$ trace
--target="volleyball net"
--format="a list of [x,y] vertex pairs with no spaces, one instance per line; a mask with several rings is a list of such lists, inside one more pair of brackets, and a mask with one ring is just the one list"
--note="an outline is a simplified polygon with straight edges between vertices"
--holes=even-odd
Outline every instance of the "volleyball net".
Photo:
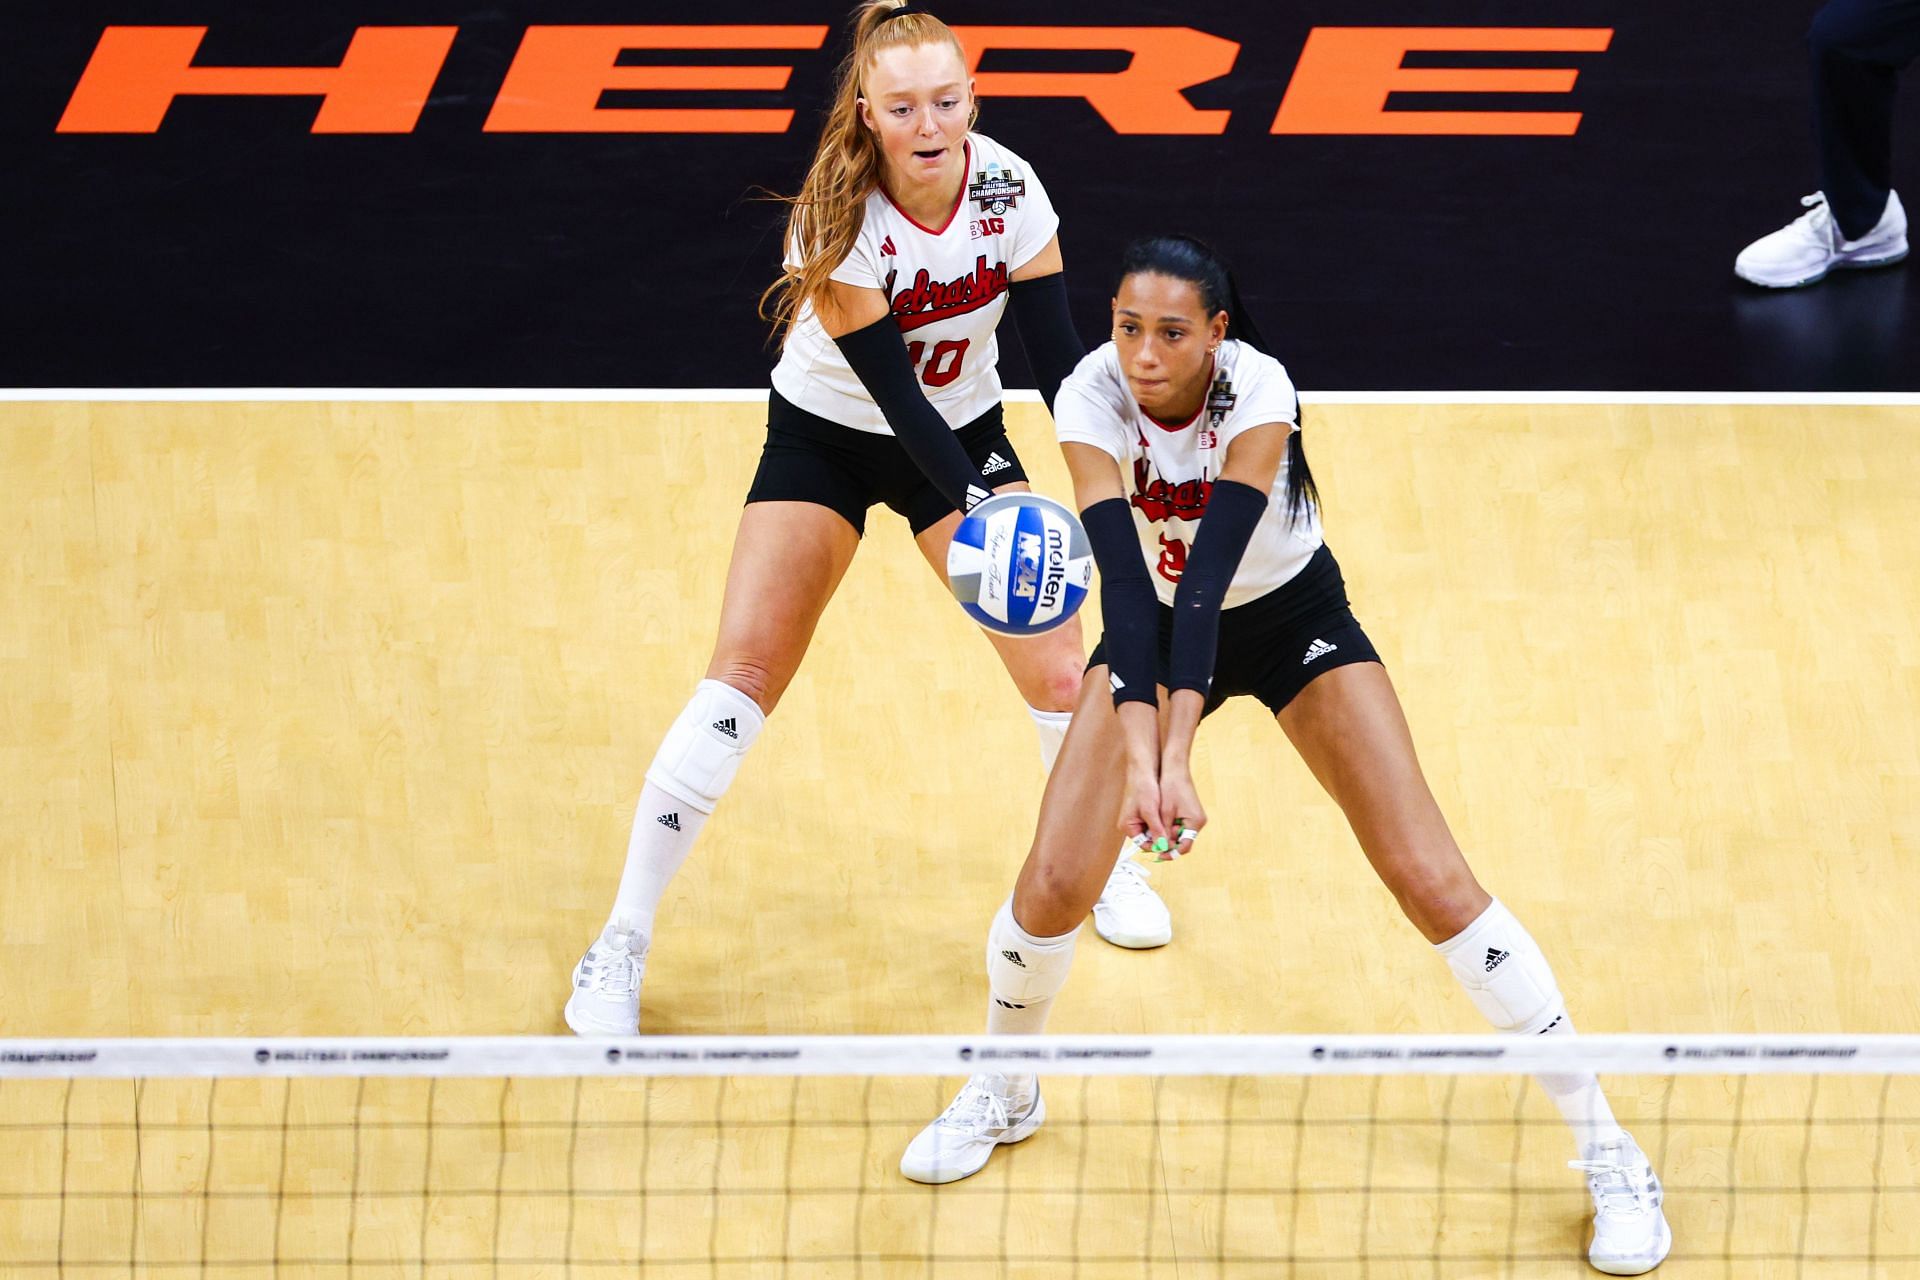
[[[879,1277],[1582,1276],[1590,1202],[1565,1125],[1532,1074],[1598,1071],[1619,1117],[1661,1172],[1675,1245],[1661,1276],[1920,1277],[1920,1037],[741,1037],[0,1041],[0,1275]],[[969,1179],[935,1188],[906,1181],[896,1167],[907,1141],[945,1108],[968,1073],[1038,1072],[1049,1111],[1044,1127]]]

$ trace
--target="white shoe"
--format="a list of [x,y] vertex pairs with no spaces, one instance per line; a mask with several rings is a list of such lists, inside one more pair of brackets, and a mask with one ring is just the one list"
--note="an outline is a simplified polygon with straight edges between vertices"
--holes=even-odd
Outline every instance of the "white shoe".
[[1150,949],[1165,945],[1172,940],[1172,923],[1168,906],[1145,881],[1151,872],[1131,857],[1124,849],[1092,911],[1096,930],[1109,943],[1132,949]]
[[1583,1160],[1570,1162],[1570,1167],[1585,1172],[1594,1203],[1593,1236],[1587,1255],[1592,1266],[1609,1275],[1639,1275],[1655,1269],[1666,1257],[1672,1246],[1672,1234],[1663,1212],[1663,1189],[1649,1162],[1630,1135],[1622,1134],[1617,1140],[1589,1145]]
[[578,1035],[590,1037],[629,1036],[638,1034],[640,992],[647,948],[637,935],[621,931],[609,925],[572,970],[572,992],[563,1012],[567,1026]]
[[995,1146],[1025,1140],[1045,1121],[1045,1106],[1035,1082],[1030,1095],[1014,1093],[1006,1077],[997,1073],[972,1076],[943,1114],[912,1139],[900,1161],[902,1175],[919,1183],[942,1184],[968,1177],[983,1168]]
[[1832,216],[1822,192],[1801,199],[1809,211],[1788,225],[1748,245],[1736,258],[1735,274],[1753,284],[1777,288],[1797,287],[1817,282],[1834,269],[1875,267],[1900,261],[1908,255],[1907,220],[1898,193],[1890,192],[1885,210],[1876,226],[1860,240],[1847,241]]

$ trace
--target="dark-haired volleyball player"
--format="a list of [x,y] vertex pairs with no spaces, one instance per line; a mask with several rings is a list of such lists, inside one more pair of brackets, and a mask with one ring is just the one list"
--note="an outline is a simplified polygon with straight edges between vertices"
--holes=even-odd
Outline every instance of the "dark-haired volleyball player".
[[[1397,697],[1375,650],[1348,607],[1341,571],[1321,538],[1315,489],[1302,453],[1296,393],[1283,366],[1265,351],[1222,262],[1200,241],[1165,236],[1128,248],[1113,302],[1113,340],[1087,356],[1058,390],[1054,415],[1101,575],[1105,633],[1088,666],[1072,728],[1048,785],[1029,857],[987,937],[990,1033],[1039,1033],[1070,969],[1077,929],[1113,862],[1112,830],[1097,816],[1117,814],[1128,835],[1188,849],[1206,819],[1189,772],[1189,751],[1201,717],[1234,695],[1258,697],[1345,814],[1374,870],[1495,1027],[1522,1035],[1573,1031],[1549,963],[1518,919],[1476,881],[1425,783]],[[1631,1137],[1619,1128],[1593,1074],[1540,1077],[1571,1127],[1596,1208],[1590,1261],[1611,1274],[1640,1274],[1658,1265],[1671,1246],[1657,1177]],[[1021,1141],[1045,1119],[1033,1076],[975,1075],[947,1111],[912,1140],[901,1162],[907,1177],[937,1184],[976,1173],[997,1143]]]
[[[772,378],[767,442],[737,532],[717,639],[707,672],[658,749],[639,799],[623,874],[607,925],[574,970],[565,1021],[580,1034],[629,1035],[637,1030],[642,969],[662,896],[800,664],[818,619],[856,552],[869,508],[880,502],[902,515],[938,573],[961,512],[994,490],[1026,489],[1025,473],[1004,431],[994,329],[1011,299],[1024,345],[1046,401],[1084,351],[1068,314],[1055,212],[1035,174],[1015,153],[971,129],[976,107],[960,45],[940,20],[890,0],[875,0],[856,11],[854,37],[810,171],[792,210],[786,271],[770,294],[786,343]],[[1039,731],[1048,766],[1065,735],[1085,650],[1077,622],[1034,639],[992,638]],[[1124,858],[1114,869],[1096,924],[1121,945],[1157,946],[1171,935],[1165,907],[1141,879],[1145,869]]]

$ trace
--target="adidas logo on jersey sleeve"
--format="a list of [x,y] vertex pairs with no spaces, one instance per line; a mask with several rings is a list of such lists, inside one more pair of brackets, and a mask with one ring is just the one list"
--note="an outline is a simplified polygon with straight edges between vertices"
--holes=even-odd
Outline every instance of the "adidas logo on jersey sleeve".
[[989,476],[1001,471],[1010,469],[1012,464],[996,452],[991,452],[985,464],[980,471],[983,476]]

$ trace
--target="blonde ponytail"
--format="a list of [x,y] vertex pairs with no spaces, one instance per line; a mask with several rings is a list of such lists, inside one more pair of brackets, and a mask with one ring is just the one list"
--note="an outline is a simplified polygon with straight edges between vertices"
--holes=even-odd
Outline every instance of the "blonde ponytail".
[[855,11],[852,47],[835,72],[831,106],[805,180],[798,195],[778,198],[791,206],[786,243],[798,253],[799,265],[783,265],[782,274],[760,297],[760,314],[784,336],[807,303],[818,305],[830,286],[831,274],[849,257],[862,226],[864,203],[879,184],[883,159],[878,141],[859,115],[863,73],[883,49],[946,42],[965,60],[958,38],[941,20],[919,10],[893,18],[908,0],[870,0]]

